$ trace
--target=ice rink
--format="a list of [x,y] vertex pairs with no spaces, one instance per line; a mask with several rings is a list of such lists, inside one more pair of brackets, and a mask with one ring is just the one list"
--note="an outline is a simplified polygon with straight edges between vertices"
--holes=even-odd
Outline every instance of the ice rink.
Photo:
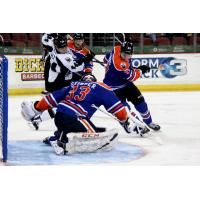
[[51,148],[41,143],[43,138],[50,135],[54,132],[55,128],[54,124],[52,120],[42,123],[38,131],[33,130],[28,126],[26,121],[21,117],[20,110],[22,100],[32,101],[40,99],[43,96],[9,96],[9,108],[8,147],[8,165],[68,165],[72,164],[111,165],[167,165],[200,165],[200,119],[199,115],[200,109],[200,92],[159,92],[155,93],[145,92],[144,96],[149,105],[153,120],[161,125],[163,131],[156,133],[154,131],[150,137],[142,138],[136,135],[129,135],[124,132],[122,127],[115,121],[104,114],[98,111],[92,119],[95,124],[99,126],[104,126],[109,129],[114,128],[118,128],[120,133],[119,146],[112,152],[93,154],[82,154],[70,156],[56,156]]

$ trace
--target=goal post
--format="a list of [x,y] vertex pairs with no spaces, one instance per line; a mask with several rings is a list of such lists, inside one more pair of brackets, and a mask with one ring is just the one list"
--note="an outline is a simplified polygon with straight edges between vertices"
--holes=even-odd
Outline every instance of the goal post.
[[1,161],[6,162],[7,160],[7,137],[8,119],[8,61],[6,57],[2,55],[0,55],[0,157]]

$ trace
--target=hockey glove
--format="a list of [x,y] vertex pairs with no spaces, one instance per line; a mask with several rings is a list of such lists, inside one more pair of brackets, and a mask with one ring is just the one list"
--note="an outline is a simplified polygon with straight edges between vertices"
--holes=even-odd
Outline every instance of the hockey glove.
[[84,57],[77,60],[76,61],[77,64],[80,65],[83,63],[87,63],[93,60],[93,59],[95,55],[91,50],[90,53],[89,53]]
[[131,133],[135,130],[136,126],[134,122],[129,118],[126,118],[128,119],[124,122],[120,122],[120,123],[127,133]]
[[142,71],[142,75],[143,74],[150,72],[150,67],[146,65],[142,65],[137,68]]
[[81,58],[77,60],[75,60],[75,64],[74,62],[75,66],[79,66],[83,64],[85,61],[85,57]]
[[95,56],[95,53],[94,52],[90,50],[90,53],[87,54],[86,57],[88,61],[86,62],[88,62],[92,61]]

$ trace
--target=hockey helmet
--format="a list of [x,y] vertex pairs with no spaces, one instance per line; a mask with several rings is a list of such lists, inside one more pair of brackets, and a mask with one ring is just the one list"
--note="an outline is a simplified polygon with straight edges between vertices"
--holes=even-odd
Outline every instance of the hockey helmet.
[[58,35],[54,40],[54,44],[56,48],[63,48],[67,47],[67,41],[66,37],[61,36],[63,35]]
[[74,40],[84,40],[84,34],[82,33],[75,33],[74,36]]
[[126,41],[122,43],[121,48],[121,52],[129,55],[132,55],[134,51],[133,43],[130,41]]
[[92,82],[96,82],[97,80],[95,76],[91,74],[88,74],[84,75],[81,79],[81,81]]

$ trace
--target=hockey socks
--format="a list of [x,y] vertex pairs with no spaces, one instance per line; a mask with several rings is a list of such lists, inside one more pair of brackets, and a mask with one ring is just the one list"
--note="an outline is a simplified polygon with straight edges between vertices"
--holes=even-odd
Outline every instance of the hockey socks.
[[145,101],[137,105],[135,105],[136,110],[139,112],[144,122],[148,125],[152,123],[152,120],[151,115],[148,109],[147,103]]

